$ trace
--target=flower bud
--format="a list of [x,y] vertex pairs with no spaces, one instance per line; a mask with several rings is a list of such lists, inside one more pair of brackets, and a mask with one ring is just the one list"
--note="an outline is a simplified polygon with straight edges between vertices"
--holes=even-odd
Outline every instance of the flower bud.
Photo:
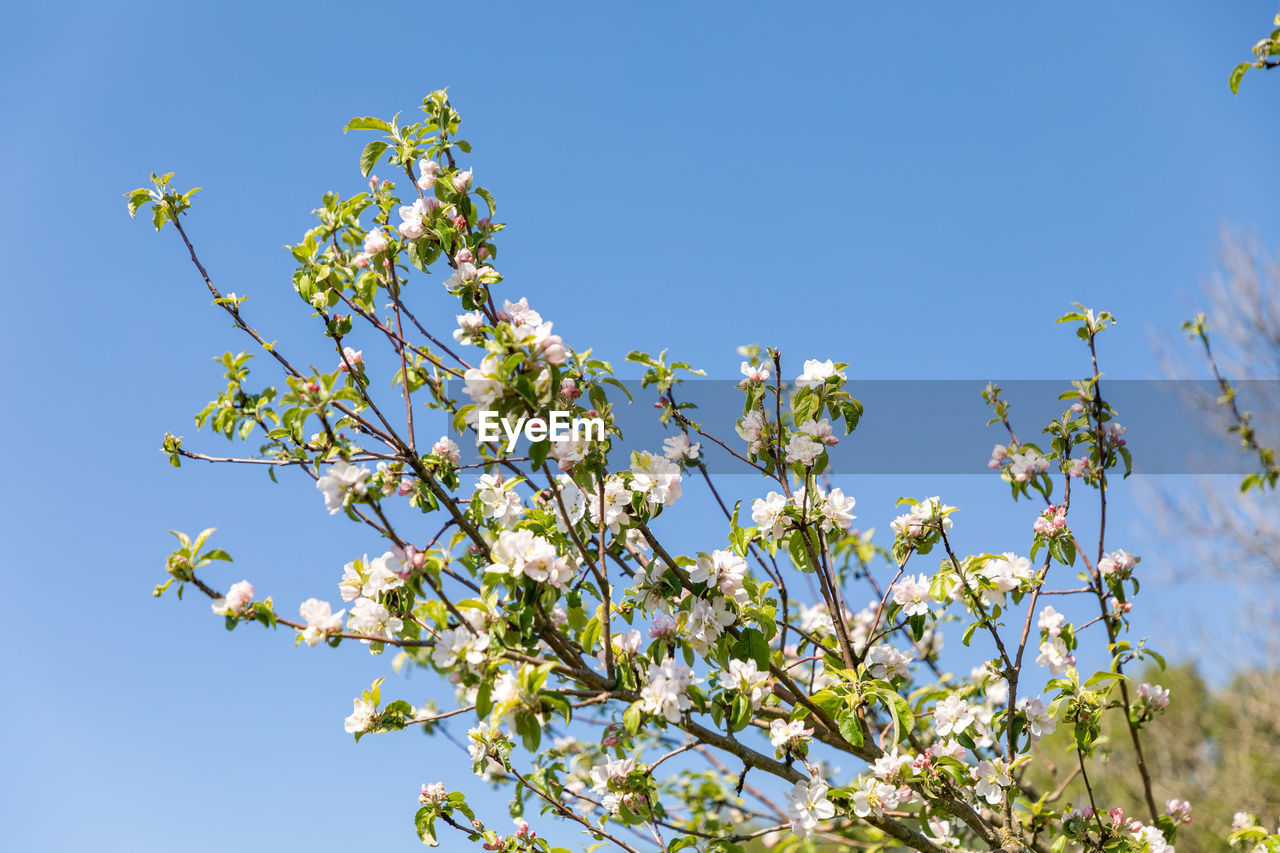
[[455,254],[454,259],[457,263],[473,263],[475,259],[474,255],[470,249],[464,247]]
[[464,192],[470,187],[472,180],[472,173],[469,169],[455,174],[453,178],[453,187],[459,192]]

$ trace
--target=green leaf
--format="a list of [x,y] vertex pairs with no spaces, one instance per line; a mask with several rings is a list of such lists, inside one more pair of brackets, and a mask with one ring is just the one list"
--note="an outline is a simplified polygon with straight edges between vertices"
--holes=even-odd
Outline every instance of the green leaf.
[[490,191],[483,187],[476,187],[474,192],[484,200],[489,210],[489,218],[491,221],[496,214],[496,204]]
[[380,130],[391,133],[391,125],[387,122],[379,118],[378,117],[356,117],[349,120],[342,130],[345,133],[352,130]]
[[846,713],[837,721],[841,735],[855,748],[862,746],[863,738],[861,723],[855,709],[848,709]]
[[388,143],[380,140],[376,140],[368,143],[363,149],[360,160],[360,166],[362,175],[368,177],[376,164],[388,147]]
[[1240,84],[1245,73],[1251,68],[1253,63],[1249,62],[1242,62],[1235,67],[1230,74],[1229,81],[1230,88],[1233,94],[1238,94]]

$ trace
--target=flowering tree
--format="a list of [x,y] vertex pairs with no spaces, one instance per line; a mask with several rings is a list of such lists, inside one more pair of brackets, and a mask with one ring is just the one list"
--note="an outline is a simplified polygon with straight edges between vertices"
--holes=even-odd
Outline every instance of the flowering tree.
[[[283,388],[250,385],[247,353],[224,355],[227,386],[195,419],[225,437],[261,442],[256,456],[226,457],[196,452],[170,433],[162,446],[175,467],[188,459],[295,469],[314,479],[326,510],[369,528],[384,553],[347,562],[338,585],[344,608],[318,597],[279,610],[246,579],[219,593],[208,578],[214,562],[231,560],[203,534],[179,537],[156,595],[190,584],[209,597],[229,629],[247,621],[290,630],[307,646],[363,643],[376,655],[395,647],[397,664],[434,670],[456,687],[456,708],[419,707],[384,696],[381,679],[356,697],[345,727],[354,737],[466,719],[472,771],[511,790],[517,830],[505,832],[439,781],[423,784],[413,822],[425,843],[453,831],[493,851],[552,851],[528,820],[557,818],[620,850],[851,849],[1169,851],[1191,807],[1151,777],[1143,756],[1143,728],[1170,703],[1168,690],[1126,677],[1131,662],[1160,657],[1127,634],[1139,559],[1106,540],[1107,491],[1131,463],[1123,431],[1103,393],[1096,344],[1114,318],[1079,307],[1058,320],[1074,327],[1089,355],[1087,376],[1063,391],[1068,407],[1034,442],[1017,438],[1009,406],[992,385],[984,393],[1008,439],[989,461],[1017,500],[1033,500],[1023,553],[991,553],[963,542],[952,507],[937,497],[903,499],[889,548],[852,528],[854,499],[825,480],[831,447],[856,428],[862,409],[845,388],[845,364],[812,360],[788,383],[779,351],[747,350],[736,435],[714,435],[675,400],[690,365],[632,352],[661,396],[659,418],[672,430],[663,447],[614,458],[622,440],[613,418],[623,389],[609,364],[561,340],[524,297],[516,299],[496,266],[495,199],[458,160],[471,152],[444,91],[426,97],[420,124],[353,118],[346,129],[378,132],[359,157],[366,178],[383,161],[405,175],[400,185],[373,177],[357,196],[324,195],[315,226],[290,248],[298,266],[291,282],[333,347],[332,370],[304,368],[250,324],[239,296],[218,290],[183,225],[192,198],[163,175],[128,195],[131,215],[147,207],[157,230],[173,225],[218,308],[281,369]],[[1108,716],[1126,730],[1144,801],[1133,815],[1094,799],[1092,753]],[[716,533],[703,520],[704,550],[680,554],[663,544],[661,515],[675,513],[689,476],[711,490],[724,514]],[[469,443],[488,413],[543,428],[520,457],[503,442],[480,442],[472,463],[452,437],[420,441],[414,414],[442,412]],[[429,330],[408,303],[409,288],[435,272],[462,307],[452,334]],[[1028,772],[1035,742],[1060,727],[1071,730],[1076,768],[1037,788]],[[750,506],[725,504],[704,458],[712,445],[762,483]],[[941,654],[944,621],[991,658],[963,677],[948,673]],[[604,438],[551,440],[545,426],[558,412],[605,421]],[[1088,534],[1071,526],[1074,501],[1097,500],[1102,522]],[[1111,665],[1090,675],[1077,671],[1075,650],[1093,642]],[[1088,601],[1096,616],[1074,625],[1049,602]],[[1278,850],[1279,840],[1242,816],[1237,836]],[[378,357],[350,346],[357,333],[383,344]],[[860,766],[857,773],[835,771],[835,760]],[[855,594],[871,602],[860,610],[845,603]]]

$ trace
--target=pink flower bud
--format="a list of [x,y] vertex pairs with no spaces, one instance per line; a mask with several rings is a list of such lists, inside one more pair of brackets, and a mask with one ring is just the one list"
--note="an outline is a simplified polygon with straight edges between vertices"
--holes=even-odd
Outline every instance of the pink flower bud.
[[569,378],[564,378],[561,383],[559,391],[561,395],[569,399],[576,399],[581,395],[581,391],[577,387],[575,382]]
[[453,178],[453,187],[459,192],[464,192],[470,187],[472,180],[472,173],[469,169],[455,174]]
[[[478,259],[483,260],[489,257],[490,253],[488,248],[484,246],[481,246],[478,251]],[[487,225],[487,220],[480,220],[483,222]]]
[[458,263],[474,263],[475,258],[471,250],[464,247],[455,254],[454,260]]
[[468,225],[466,217],[460,214],[454,216],[451,221],[453,225],[456,229],[463,230],[467,229]]
[[413,480],[408,477],[403,477],[397,487],[397,495],[403,497],[408,495],[412,492],[414,487]]

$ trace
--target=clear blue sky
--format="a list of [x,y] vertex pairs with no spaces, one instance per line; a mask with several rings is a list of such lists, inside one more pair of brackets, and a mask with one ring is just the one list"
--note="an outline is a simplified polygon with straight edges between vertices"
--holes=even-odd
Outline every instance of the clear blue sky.
[[[128,220],[121,195],[157,169],[204,188],[188,227],[221,287],[252,296],[245,309],[267,335],[319,361],[280,246],[297,238],[324,189],[357,192],[359,139],[339,132],[347,117],[412,110],[428,90],[447,85],[464,116],[478,181],[494,190],[504,221],[501,262],[512,296],[527,295],[569,341],[618,359],[631,347],[666,347],[724,377],[736,370],[735,345],[753,341],[781,346],[790,360],[834,356],[863,378],[1064,377],[1084,370],[1074,338],[1050,323],[1072,299],[1113,310],[1123,321],[1103,350],[1113,376],[1158,376],[1150,335],[1172,337],[1214,261],[1220,225],[1235,222],[1275,245],[1274,161],[1280,77],[1252,76],[1234,99],[1226,75],[1270,23],[1274,2],[1058,5],[783,3],[376,5],[116,3],[18,4],[6,11],[1,144],[9,380],[3,519],[4,574],[10,600],[0,670],[12,718],[1,737],[0,817],[9,850],[74,851],[416,849],[411,823],[417,784],[440,777],[478,792],[447,743],[411,733],[352,742],[340,728],[353,696],[386,667],[357,648],[295,650],[288,635],[243,629],[227,636],[202,600],[150,599],[170,543],[165,529],[213,526],[238,563],[213,578],[221,586],[247,576],[289,610],[312,593],[335,599],[342,563],[381,546],[327,514],[308,481],[272,486],[262,472],[190,466],[174,473],[156,449],[166,428],[214,451],[226,444],[196,435],[190,419],[221,381],[210,356],[245,345],[209,303],[174,236]],[[1030,522],[1026,503],[1010,518],[997,480],[954,478],[851,482],[862,524],[886,528],[897,494],[939,494],[964,508],[962,546],[971,551],[1019,548]],[[1142,524],[1124,503],[1113,543],[1141,548]],[[435,288],[424,288],[424,313],[448,326],[453,316]],[[419,702],[434,690],[421,675],[395,691]],[[701,541],[693,524],[670,532],[689,547]],[[1175,606],[1188,592],[1162,589],[1156,599]]]

